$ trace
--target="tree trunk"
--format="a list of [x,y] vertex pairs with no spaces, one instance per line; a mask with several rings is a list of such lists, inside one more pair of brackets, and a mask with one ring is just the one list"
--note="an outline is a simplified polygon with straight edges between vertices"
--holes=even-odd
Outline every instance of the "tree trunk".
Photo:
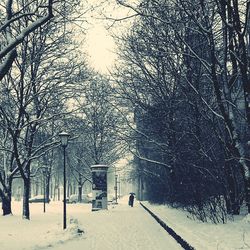
[[30,217],[29,204],[30,188],[30,178],[28,178],[24,180],[24,184],[23,201],[23,216],[22,214],[23,219],[28,219],[29,221]]
[[78,189],[78,198],[79,202],[82,202],[82,186],[83,188],[82,177],[80,173],[79,172],[79,176]]
[[245,184],[246,188],[246,192],[245,190],[246,194],[246,204],[248,208],[248,214],[250,214],[250,176],[248,176],[245,181],[246,181],[246,186]]
[[78,183],[78,198],[79,202],[82,202],[82,184],[80,183]]
[[38,180],[36,180],[35,183],[35,195],[36,197],[39,193],[39,187]]
[[[224,167],[225,175],[225,182],[226,180],[225,189],[225,195],[227,211],[228,214],[237,215],[239,214],[242,201],[241,197],[242,197],[240,184],[244,177],[243,175],[240,181],[239,178],[238,180],[240,172],[237,166],[237,162],[233,161],[234,162],[225,162],[225,169]],[[233,157],[232,155],[228,154],[227,158]],[[238,171],[239,173],[236,172]]]
[[60,187],[58,185],[57,189],[58,201],[60,201]]
[[2,182],[3,189],[4,190],[0,189],[0,196],[2,199],[2,205],[3,215],[7,215],[12,214],[11,205],[12,187],[12,177],[7,177],[9,178],[6,178],[4,183]]
[[1,196],[2,200],[2,207],[4,217],[6,215],[12,214],[11,205],[11,192],[8,192],[7,195],[5,195]]
[[49,203],[50,191],[50,181],[51,179],[49,175],[47,175],[45,182],[45,198],[46,196],[45,200],[46,198],[46,203]]

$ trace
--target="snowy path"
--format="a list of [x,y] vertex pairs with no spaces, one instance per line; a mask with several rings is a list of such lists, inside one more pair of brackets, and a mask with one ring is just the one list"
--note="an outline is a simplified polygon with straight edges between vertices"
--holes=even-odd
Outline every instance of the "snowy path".
[[[63,206],[62,202],[52,202],[46,206],[46,213],[43,213],[43,203],[34,203],[30,204],[31,212],[31,221],[23,220],[21,215],[22,211],[22,202],[17,202],[13,201],[13,216],[0,216],[0,250],[83,250],[172,250],[183,249],[168,234],[137,202],[133,209],[127,205],[127,197],[115,206],[109,206],[109,209],[105,211],[91,212],[91,204],[67,204],[67,230],[62,230]],[[197,250],[223,250],[250,249],[250,216],[236,216],[234,221],[230,221],[226,224],[220,224],[216,225],[209,223],[203,223],[189,219],[189,214],[184,211],[161,205],[153,205],[143,201],[146,206],[163,220],[163,221]],[[78,234],[78,229],[83,229],[85,233],[81,235]]]
[[137,202],[133,208],[132,208],[127,205],[127,200],[125,199],[115,206],[110,206],[108,211],[102,211],[87,213],[77,216],[78,220],[83,227],[85,233],[81,238],[71,241],[66,242],[61,245],[53,246],[52,249],[59,250],[72,249],[76,250],[80,249],[97,250],[159,250],[167,249],[172,250],[182,249],[182,247],[178,244],[168,234]]

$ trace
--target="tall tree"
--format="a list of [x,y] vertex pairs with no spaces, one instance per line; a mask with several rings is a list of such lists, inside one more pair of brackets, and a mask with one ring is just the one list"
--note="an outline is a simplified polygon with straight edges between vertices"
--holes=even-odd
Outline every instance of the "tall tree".
[[[193,171],[189,183],[195,182],[199,183],[199,172],[204,169],[216,183],[221,182],[222,186],[226,183],[229,188],[227,195],[233,192],[230,179],[216,178],[223,175],[224,168],[211,169],[212,166],[220,166],[222,161],[227,171],[226,162],[230,161],[230,168],[233,167],[234,171],[228,171],[228,176],[232,175],[241,182],[242,176],[245,180],[245,199],[249,205],[249,173],[247,150],[248,119],[247,115],[248,111],[247,88],[248,66],[246,45],[247,17],[249,10],[249,5],[245,1],[235,2],[214,1],[194,3],[190,1],[149,1],[144,0],[137,5],[131,5],[123,1],[117,1],[120,5],[130,8],[138,16],[130,34],[126,38],[122,49],[121,56],[125,63],[119,69],[118,79],[124,96],[143,110],[145,118],[150,114],[150,119],[165,121],[162,130],[166,129],[167,133],[159,138],[152,137],[150,133],[162,134],[157,129],[159,125],[149,131],[142,131],[143,137],[151,143],[164,143],[169,156],[172,156],[173,161],[158,157],[158,164],[172,169],[174,164],[184,164],[182,170]],[[200,184],[192,187],[191,193],[196,194],[201,188]],[[172,101],[164,91],[176,94]],[[208,140],[205,131],[211,131],[213,137]],[[152,157],[140,157],[141,160],[152,161]],[[213,148],[209,147],[208,141],[213,144]],[[156,113],[161,114],[161,117],[156,118]],[[173,150],[176,145],[179,145],[178,150]],[[174,171],[174,179],[179,178]],[[182,141],[182,147],[176,142]],[[173,114],[169,117],[166,113]],[[217,189],[219,193],[222,189]]]
[[[75,56],[73,60],[72,50],[75,49],[69,39],[71,33],[64,30],[64,21],[57,20],[57,22],[47,24],[47,29],[41,28],[35,31],[23,40],[22,44],[18,49],[18,56],[10,73],[5,79],[5,83],[2,87],[3,91],[8,94],[6,97],[7,103],[11,104],[12,109],[9,109],[5,102],[1,107],[1,115],[9,135],[12,156],[15,168],[11,164],[9,173],[11,177],[18,171],[23,179],[24,183],[23,217],[29,219],[30,215],[28,201],[30,193],[30,181],[32,169],[32,161],[39,158],[57,143],[52,139],[57,131],[47,131],[46,137],[41,137],[42,132],[48,130],[48,124],[63,117],[66,112],[65,106],[69,97],[75,94],[72,88],[74,84],[72,78],[76,79],[79,71],[82,71],[80,64]],[[4,192],[0,192],[3,196]]]
[[89,80],[83,89],[82,94],[78,100],[80,105],[80,112],[82,113],[83,123],[82,130],[84,131],[85,137],[89,144],[89,153],[94,164],[102,164],[100,163],[109,164],[114,163],[119,157],[120,151],[118,142],[116,138],[116,134],[115,132],[118,121],[118,115],[116,111],[112,102],[113,97],[113,91],[110,83],[108,79],[97,74]]

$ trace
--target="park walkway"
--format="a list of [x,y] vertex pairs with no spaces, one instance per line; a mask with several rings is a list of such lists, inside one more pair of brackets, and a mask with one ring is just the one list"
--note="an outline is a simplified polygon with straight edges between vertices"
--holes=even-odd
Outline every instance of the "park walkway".
[[119,201],[119,205],[110,205],[108,210],[81,214],[79,214],[77,219],[82,226],[85,233],[77,239],[52,247],[52,249],[59,250],[64,250],[68,249],[77,250],[153,250],[176,250],[183,249],[150,215],[143,209],[139,203],[135,201],[135,206],[132,208],[127,205],[127,197]]

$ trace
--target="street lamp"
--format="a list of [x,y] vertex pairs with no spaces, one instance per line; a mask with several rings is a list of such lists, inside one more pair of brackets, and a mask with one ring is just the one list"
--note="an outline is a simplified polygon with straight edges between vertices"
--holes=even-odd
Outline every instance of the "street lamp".
[[44,194],[43,201],[43,211],[45,214],[46,210],[46,205],[45,207],[46,199],[46,181],[47,173],[46,168],[42,170],[43,174],[43,190]]
[[121,179],[119,174],[118,176],[118,197],[120,200],[121,196]]
[[118,176],[119,175],[115,174],[115,188],[114,186],[115,192],[115,204],[118,204],[117,199],[117,188],[118,190],[117,183],[118,185],[117,180]]
[[61,142],[62,147],[63,147],[64,162],[63,181],[64,190],[63,201],[63,229],[66,229],[66,158],[65,156],[66,152],[66,148],[68,144],[68,139],[70,135],[66,132],[61,132],[59,135]]

